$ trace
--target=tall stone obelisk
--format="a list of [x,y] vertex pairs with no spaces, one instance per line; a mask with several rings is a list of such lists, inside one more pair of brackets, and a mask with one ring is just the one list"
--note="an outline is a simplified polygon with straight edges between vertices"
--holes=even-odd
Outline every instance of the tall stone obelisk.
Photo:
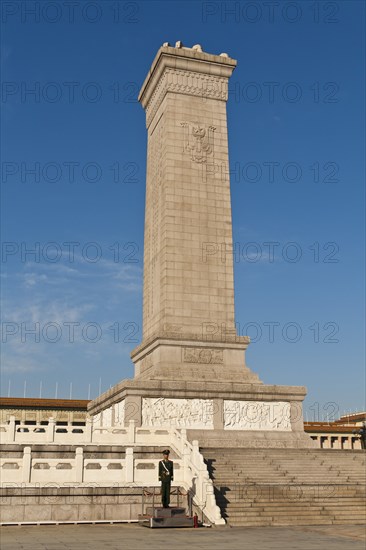
[[131,354],[135,367],[135,378],[123,380],[93,401],[87,408],[101,426],[127,425],[132,420],[139,426],[170,428],[188,428],[188,438],[199,439],[201,445],[225,446],[236,445],[256,447],[311,447],[315,445],[303,429],[302,403],[307,391],[303,386],[265,385],[245,364],[245,352],[250,338],[236,335],[234,304],[234,287],[232,249],[232,232],[226,104],[228,96],[228,81],[237,63],[225,54],[214,55],[203,52],[199,45],[186,49],[179,41],[174,48],[165,43],[159,50],[140,92],[139,99],[145,109],[148,138],[145,218],[143,313],[143,341]]
[[143,342],[132,354],[137,376],[152,379],[210,379],[258,381],[258,377],[244,366],[244,353],[250,339],[237,336],[235,326],[231,204],[230,193],[226,103],[228,96],[228,81],[237,63],[226,54],[216,55],[204,53],[199,45],[189,49],[177,43],[175,48],[166,44],[159,49],[140,92],[139,99],[146,112],[146,123],[148,134],[144,249],[143,330]]

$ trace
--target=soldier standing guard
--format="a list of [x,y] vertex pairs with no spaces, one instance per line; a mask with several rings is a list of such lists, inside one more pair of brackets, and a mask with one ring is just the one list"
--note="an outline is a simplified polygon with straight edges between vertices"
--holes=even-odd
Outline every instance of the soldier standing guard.
[[165,508],[169,508],[170,499],[170,495],[171,481],[173,481],[173,462],[169,458],[170,451],[167,449],[163,451],[163,459],[159,463],[159,481],[161,481],[161,485],[162,505]]

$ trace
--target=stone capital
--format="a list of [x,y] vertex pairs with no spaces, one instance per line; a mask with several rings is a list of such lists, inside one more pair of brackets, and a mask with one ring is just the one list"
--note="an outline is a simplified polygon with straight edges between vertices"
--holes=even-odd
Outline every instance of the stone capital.
[[223,55],[214,55],[188,48],[177,48],[169,46],[161,46],[154,60],[151,68],[141,88],[138,98],[146,112],[146,125],[149,127],[163,100],[167,93],[171,92],[201,97],[203,99],[211,98],[224,101],[228,100],[228,81],[236,65],[236,60]]

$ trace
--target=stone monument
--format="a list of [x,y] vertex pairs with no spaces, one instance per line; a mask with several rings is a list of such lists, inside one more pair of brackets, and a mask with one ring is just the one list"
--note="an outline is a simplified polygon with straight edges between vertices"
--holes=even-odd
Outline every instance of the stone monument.
[[237,336],[235,323],[231,209],[226,104],[228,97],[228,82],[237,62],[224,53],[214,55],[203,52],[199,45],[188,48],[177,42],[173,48],[167,42],[159,49],[140,91],[139,100],[145,110],[148,136],[144,249],[143,317],[143,342],[130,354],[135,366],[135,378],[121,382],[90,403],[89,411],[103,425],[125,424],[132,419],[139,425],[187,428],[189,437],[203,441],[208,445],[232,443],[234,430],[237,443],[244,446],[268,446],[313,447],[313,442],[303,431],[302,402],[306,394],[305,387],[266,385],[245,365],[245,351],[250,341],[247,336]]

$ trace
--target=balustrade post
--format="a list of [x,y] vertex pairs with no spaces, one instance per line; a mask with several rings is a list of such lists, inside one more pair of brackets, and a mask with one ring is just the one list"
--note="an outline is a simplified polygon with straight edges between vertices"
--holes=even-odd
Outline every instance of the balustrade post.
[[189,485],[190,486],[192,482],[192,476],[190,472],[189,465],[190,460],[192,462],[191,454],[191,450],[190,446],[186,443],[183,447],[182,451],[183,473],[183,481]]
[[183,453],[185,448],[185,444],[187,440],[187,431],[184,427],[182,430],[181,428],[181,437],[180,441],[181,445],[181,450],[180,448],[181,453]]
[[55,426],[55,421],[54,417],[49,417],[49,419],[47,429],[47,438],[48,442],[54,442]]
[[75,482],[83,482],[84,464],[83,453],[83,449],[82,447],[78,447],[76,448],[75,457]]
[[193,450],[192,453],[192,459],[196,467],[200,467],[200,462],[199,444],[197,440],[193,440],[192,443]]
[[93,437],[93,426],[92,419],[90,418],[86,418],[85,434],[86,442],[91,443],[92,443]]
[[15,416],[10,416],[9,423],[7,438],[8,442],[15,442],[16,432]]
[[24,447],[23,455],[22,472],[22,481],[25,483],[29,483],[31,480],[31,447],[26,446],[28,447]]
[[128,447],[130,448],[126,448],[125,457],[125,481],[128,482],[134,482],[134,458],[133,454],[134,452],[133,447]]

